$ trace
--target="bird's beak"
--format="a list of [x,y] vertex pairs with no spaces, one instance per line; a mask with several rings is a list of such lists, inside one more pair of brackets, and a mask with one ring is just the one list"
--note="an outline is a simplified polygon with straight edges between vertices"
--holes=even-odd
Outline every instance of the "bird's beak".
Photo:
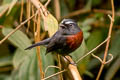
[[63,24],[59,24],[60,27],[65,26]]
[[59,25],[61,28],[65,28],[65,25],[63,24],[59,24]]

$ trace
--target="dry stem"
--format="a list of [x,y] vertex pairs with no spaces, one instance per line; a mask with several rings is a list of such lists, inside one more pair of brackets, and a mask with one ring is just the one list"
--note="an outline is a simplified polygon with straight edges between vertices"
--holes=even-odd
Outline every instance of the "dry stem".
[[85,55],[76,61],[76,63],[77,63],[84,58],[93,52],[100,47],[110,39],[110,37],[109,35],[107,39],[106,39],[96,47],[92,49],[92,50],[87,53],[85,54],[87,55]]
[[62,73],[68,70],[65,69],[64,70],[56,73],[47,77],[43,79],[40,80],[45,80],[57,75]]
[[[89,13],[89,12],[100,13],[107,14],[111,14],[113,13],[109,10],[99,9],[94,9],[90,10],[80,9],[81,10],[77,10],[68,14],[68,15],[61,18],[61,19],[65,18],[69,18],[75,16],[82,14]],[[120,16],[120,12],[116,12],[115,16],[116,14],[116,16]]]
[[[40,70],[40,74],[42,80],[44,78],[44,74],[42,66],[42,60],[40,54],[40,47],[41,46],[37,47],[37,51],[38,63]],[[40,14],[38,14],[37,27],[35,34],[35,38],[36,36],[35,41],[35,42],[39,42],[40,40]]]
[[46,9],[51,0],[48,0],[45,4],[44,7],[45,5]]
[[[62,67],[60,59],[60,55],[58,54],[57,53],[58,62],[58,66],[60,69],[61,71],[62,69]],[[61,74],[58,76],[59,80],[63,80],[63,75]]]
[[[106,59],[108,51],[110,40],[109,38],[108,41],[107,41],[104,55],[104,58],[99,71],[97,76],[96,80],[100,80],[99,79],[104,67],[104,64],[102,64],[106,62]],[[111,36],[113,24],[114,22],[114,4],[113,0],[111,0],[112,10],[112,19],[110,19],[111,21],[109,31],[108,36]]]
[[22,22],[23,14],[23,8],[24,4],[23,0],[21,0],[21,7],[20,18],[20,22]]
[[60,67],[51,65],[52,66],[48,66],[45,70],[45,75],[46,73],[47,72],[49,68],[56,68],[60,70],[61,70]]
[[19,25],[12,31],[1,40],[0,43],[1,44],[6,40],[15,32],[19,29],[26,23],[30,20],[36,15],[37,15],[38,11],[36,11],[36,13],[32,16],[24,21]]
[[[45,12],[41,12],[41,8],[42,10],[46,10],[46,9],[38,0],[31,0],[31,4],[32,2],[33,4],[36,8],[40,10],[40,14],[37,16],[39,16],[38,19],[39,17],[37,24],[38,22],[37,28],[37,32],[38,38],[37,36],[37,41],[40,41],[40,16]],[[45,78],[44,77],[44,73],[42,67],[42,62],[40,54],[40,47],[37,47],[37,49],[38,53],[37,51],[38,60],[39,64],[40,72],[41,79]],[[48,0],[48,2],[46,3],[46,7],[47,6],[50,0]]]
[[60,5],[59,0],[54,0],[54,5],[55,15],[57,19],[58,20],[59,20],[61,16],[60,15]]
[[[30,17],[31,11],[31,5],[30,0],[27,0],[26,9],[27,7],[26,11],[27,9],[26,14],[28,15],[26,15],[28,19]],[[30,26],[30,21],[27,22],[27,27],[26,32],[28,33]]]
[[103,62],[101,58],[93,54],[92,55],[92,56],[99,60],[101,63],[106,64],[112,61],[113,59],[113,55],[112,54],[108,54],[110,57],[110,59],[104,63]]

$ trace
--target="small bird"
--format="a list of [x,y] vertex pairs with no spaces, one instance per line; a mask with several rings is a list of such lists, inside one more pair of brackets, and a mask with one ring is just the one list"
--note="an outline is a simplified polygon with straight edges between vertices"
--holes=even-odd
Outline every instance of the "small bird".
[[73,19],[63,19],[59,25],[59,28],[57,32],[50,38],[48,38],[32,45],[26,48],[25,50],[30,49],[34,47],[42,45],[46,46],[47,50],[46,48],[46,53],[53,52],[59,53],[60,55],[65,56],[74,51],[81,45],[83,38],[83,33],[82,31],[77,24]]

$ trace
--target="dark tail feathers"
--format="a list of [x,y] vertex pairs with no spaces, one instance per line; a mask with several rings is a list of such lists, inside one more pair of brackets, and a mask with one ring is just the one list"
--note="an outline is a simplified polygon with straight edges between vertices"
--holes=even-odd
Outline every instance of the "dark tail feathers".
[[32,49],[34,47],[42,45],[41,44],[41,42],[37,43],[36,43],[26,48],[25,49],[25,50]]
[[24,49],[27,50],[37,46],[43,45],[47,45],[49,43],[50,39],[51,38],[46,39],[37,43],[34,44]]

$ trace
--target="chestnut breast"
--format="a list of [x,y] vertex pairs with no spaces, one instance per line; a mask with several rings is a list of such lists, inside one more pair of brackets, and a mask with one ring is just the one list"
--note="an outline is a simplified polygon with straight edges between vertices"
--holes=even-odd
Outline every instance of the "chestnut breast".
[[81,44],[83,39],[83,32],[81,31],[77,33],[77,34],[69,36],[68,38],[67,36],[67,44],[72,51],[73,51],[78,48]]

